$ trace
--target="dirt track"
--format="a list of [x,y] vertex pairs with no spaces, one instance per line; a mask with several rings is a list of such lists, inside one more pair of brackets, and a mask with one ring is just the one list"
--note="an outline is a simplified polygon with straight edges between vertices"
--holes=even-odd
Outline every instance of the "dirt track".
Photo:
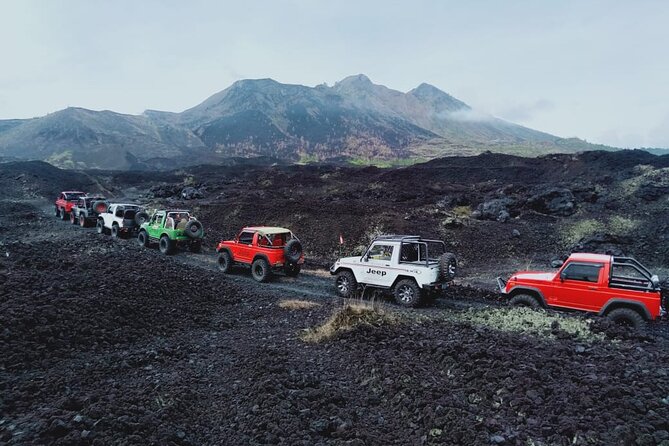
[[[258,285],[243,273],[223,277],[213,268],[211,254],[164,257],[156,250],[143,250],[132,240],[116,241],[45,216],[42,205],[0,202],[0,247],[5,254],[0,260],[0,441],[12,444],[356,444],[360,445],[413,444],[661,444],[669,440],[669,387],[667,341],[653,337],[640,337],[595,325],[594,331],[604,330],[605,337],[589,340],[571,335],[555,325],[544,337],[493,329],[484,324],[422,316],[456,312],[448,301],[418,311],[419,319],[406,318],[400,324],[377,327],[364,325],[319,344],[307,344],[299,338],[300,330],[320,324],[341,302],[332,298],[329,279],[316,272],[294,279],[282,278],[270,286]],[[323,304],[311,310],[278,309],[278,300],[303,296]],[[465,288],[454,290],[464,298],[483,303],[484,297]]]

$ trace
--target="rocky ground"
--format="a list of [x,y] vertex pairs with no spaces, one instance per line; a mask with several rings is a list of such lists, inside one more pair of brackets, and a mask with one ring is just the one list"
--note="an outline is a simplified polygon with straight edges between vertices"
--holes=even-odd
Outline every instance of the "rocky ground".
[[[507,157],[444,160],[404,169],[388,170],[315,166],[238,169],[204,167],[148,177],[133,173],[63,172],[38,163],[0,164],[0,184],[7,195],[0,203],[0,384],[0,444],[381,444],[508,444],[518,445],[669,444],[669,354],[662,330],[640,336],[585,316],[509,311],[487,290],[469,286],[484,282],[497,264],[509,269],[527,259],[541,265],[577,246],[624,251],[657,268],[666,264],[666,159],[631,153],[526,160]],[[417,232],[446,238],[465,265],[463,282],[430,306],[408,312],[389,305],[341,318],[343,303],[333,296],[329,276],[318,268],[336,255],[338,233],[343,234],[351,251],[375,231]],[[60,190],[81,188],[137,198],[151,204],[169,203],[195,208],[209,232],[208,251],[164,257],[156,250],[143,250],[132,240],[116,240],[54,219],[47,199]],[[296,279],[280,278],[268,285],[255,284],[244,271],[225,277],[216,271],[212,246],[220,236],[231,236],[242,224],[286,224],[303,238],[315,267]],[[315,343],[305,330],[322,325],[334,313],[340,329]],[[186,201],[177,197],[184,187],[196,187],[204,197]],[[296,300],[316,303],[305,309],[283,303]]]

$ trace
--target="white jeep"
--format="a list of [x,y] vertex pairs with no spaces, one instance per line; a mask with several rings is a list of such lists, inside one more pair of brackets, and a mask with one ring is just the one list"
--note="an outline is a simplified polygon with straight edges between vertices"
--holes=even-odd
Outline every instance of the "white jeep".
[[148,214],[142,211],[140,205],[131,204],[116,203],[110,204],[106,212],[99,214],[97,221],[96,227],[99,234],[109,231],[114,239],[126,235],[130,235],[138,230],[139,226],[149,218]]
[[348,298],[353,297],[360,291],[364,292],[368,288],[392,292],[397,303],[403,306],[412,307],[417,306],[423,297],[430,293],[439,292],[449,284],[455,277],[457,262],[454,254],[446,252],[445,245],[443,241],[423,239],[419,236],[399,235],[383,235],[375,238],[362,257],[350,257],[338,259],[330,269],[331,274],[336,276],[335,283],[338,295]]

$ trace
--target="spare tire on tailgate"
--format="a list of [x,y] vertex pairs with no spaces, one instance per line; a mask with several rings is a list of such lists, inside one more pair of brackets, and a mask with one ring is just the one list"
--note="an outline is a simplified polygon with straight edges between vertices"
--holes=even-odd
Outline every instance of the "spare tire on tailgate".
[[101,214],[107,211],[109,203],[105,200],[97,200],[93,202],[91,206],[92,210],[98,214]]
[[192,220],[187,223],[186,228],[183,232],[189,237],[195,239],[202,238],[204,234],[203,226],[198,220]]
[[147,212],[143,211],[140,211],[136,213],[134,218],[135,222],[138,226],[141,226],[144,222],[148,221],[150,217],[149,216]]
[[284,247],[284,255],[286,259],[289,263],[297,263],[300,259],[302,255],[303,249],[301,244],[299,240],[295,239],[290,239]]
[[455,277],[457,268],[457,261],[455,255],[451,253],[444,253],[439,260],[439,275],[441,279],[448,282],[452,281]]

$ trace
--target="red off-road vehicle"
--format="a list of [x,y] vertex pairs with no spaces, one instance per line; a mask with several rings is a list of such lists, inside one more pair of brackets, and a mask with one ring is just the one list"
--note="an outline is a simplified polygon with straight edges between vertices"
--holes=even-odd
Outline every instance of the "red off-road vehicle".
[[304,256],[301,242],[290,230],[278,227],[244,227],[234,240],[220,242],[216,248],[219,253],[218,264],[221,271],[227,274],[234,265],[250,265],[253,278],[259,282],[265,282],[270,280],[274,272],[282,272],[289,276],[294,277],[298,275],[304,262]]
[[70,212],[71,212],[72,208],[81,197],[86,196],[86,193],[79,191],[62,191],[55,203],[55,216],[63,220],[67,219]]
[[501,292],[509,297],[511,304],[532,307],[554,307],[584,311],[608,317],[618,323],[629,325],[639,329],[645,326],[646,321],[655,320],[666,314],[662,288],[658,277],[652,273],[637,261],[631,258],[597,254],[576,253],[571,255],[562,265],[557,273],[526,271],[514,273],[507,282],[498,277],[498,285]]

